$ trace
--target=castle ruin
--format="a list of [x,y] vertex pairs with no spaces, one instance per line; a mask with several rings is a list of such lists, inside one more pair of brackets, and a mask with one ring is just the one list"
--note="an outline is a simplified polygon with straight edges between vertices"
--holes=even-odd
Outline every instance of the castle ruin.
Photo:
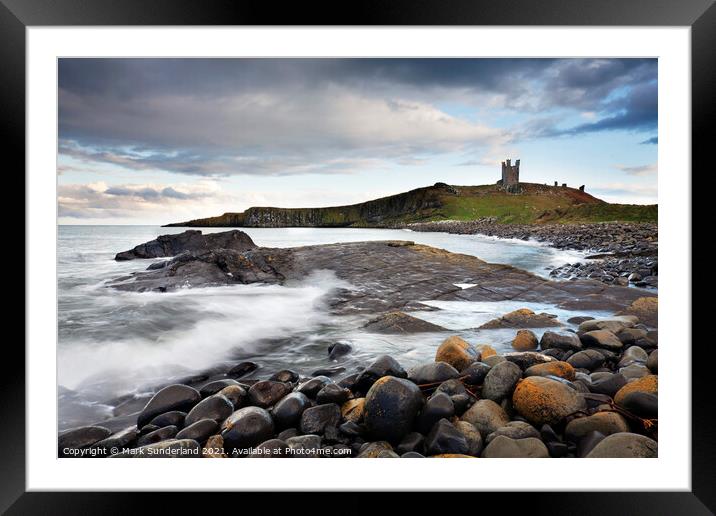
[[506,159],[508,160],[502,162],[502,173],[501,180],[497,183],[505,187],[519,183],[519,174],[520,160],[518,159],[516,160],[515,165],[511,165],[511,159]]

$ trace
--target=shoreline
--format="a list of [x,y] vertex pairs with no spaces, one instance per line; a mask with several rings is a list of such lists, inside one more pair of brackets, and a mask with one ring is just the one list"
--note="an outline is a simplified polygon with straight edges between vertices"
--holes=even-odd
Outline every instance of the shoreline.
[[[604,287],[590,281],[551,282],[511,267],[489,264],[478,259],[401,241],[364,242],[313,246],[283,250],[256,247],[246,234],[238,231],[203,236],[196,231],[162,237],[118,254],[117,259],[172,257],[126,279],[133,289],[163,292],[187,280],[260,283],[301,277],[330,263],[341,278],[371,286],[374,295],[343,293],[334,300],[346,314],[356,309],[384,313],[389,300],[395,308],[410,310],[410,300],[426,298],[471,300],[512,299],[518,301],[546,299],[595,311],[610,305],[614,318],[567,320],[578,329],[567,328],[553,316],[519,309],[492,320],[485,328],[514,329],[511,352],[500,354],[489,344],[473,345],[454,335],[446,338],[436,351],[434,360],[405,370],[394,356],[382,355],[348,371],[330,368],[306,378],[291,370],[263,371],[257,379],[246,379],[257,367],[251,361],[227,365],[160,388],[147,403],[138,399],[125,405],[113,421],[77,428],[59,434],[58,455],[74,457],[200,457],[324,456],[329,457],[596,457],[652,457],[657,455],[658,358],[657,297],[618,286]],[[388,319],[387,326],[413,325],[408,314]],[[469,278],[479,289],[461,289],[452,284]],[[329,357],[352,350],[335,344],[328,349]],[[375,266],[375,262],[400,264],[399,270]],[[539,340],[530,328],[549,328]],[[177,258],[177,247],[187,248]]]
[[[447,337],[436,351],[434,360],[405,370],[394,356],[382,355],[351,374],[342,373],[304,377],[291,370],[265,372],[257,378],[245,379],[259,367],[254,362],[243,362],[162,387],[148,402],[138,404],[106,427],[100,423],[59,433],[58,454],[65,457],[338,457],[378,458],[417,457],[656,457],[658,437],[658,331],[639,322],[639,317],[579,318],[577,331],[556,327],[538,339],[526,326],[546,317],[521,308],[494,321],[515,329],[512,351],[500,354],[489,345],[473,346],[457,336]],[[328,354],[350,353],[350,349],[332,347]]]
[[418,232],[440,232],[464,235],[479,235],[508,240],[531,241],[557,249],[590,252],[584,262],[570,263],[551,269],[549,276],[555,279],[588,278],[623,286],[631,285],[643,288],[658,288],[658,227],[657,223],[628,222],[573,223],[565,224],[500,224],[491,219],[480,219],[472,221],[440,221],[394,225],[391,229],[407,229]]

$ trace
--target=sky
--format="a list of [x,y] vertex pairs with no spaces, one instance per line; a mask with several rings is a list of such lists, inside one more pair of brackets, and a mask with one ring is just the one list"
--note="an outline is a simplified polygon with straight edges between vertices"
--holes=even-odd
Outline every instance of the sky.
[[589,193],[610,202],[645,204],[657,203],[657,59],[183,59],[64,59],[59,60],[58,210],[60,224],[161,224],[240,211],[252,206],[310,207],[352,204],[441,182],[457,185],[491,184],[500,178],[500,162],[508,158],[521,160],[520,181],[535,183],[584,185]]

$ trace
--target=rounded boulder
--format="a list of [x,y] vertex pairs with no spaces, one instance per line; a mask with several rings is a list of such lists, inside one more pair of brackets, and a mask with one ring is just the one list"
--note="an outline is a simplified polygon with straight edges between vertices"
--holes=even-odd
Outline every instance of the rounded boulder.
[[224,440],[225,446],[231,448],[246,448],[254,446],[271,438],[274,432],[274,423],[269,413],[265,409],[258,407],[246,407],[236,411],[223,422],[221,435]]
[[513,406],[517,412],[533,424],[537,425],[558,423],[569,415],[586,408],[584,398],[576,391],[563,383],[552,379],[539,376],[533,376],[521,380],[515,389],[512,399]]
[[414,383],[408,380],[389,376],[385,376],[376,381],[369,390],[365,398],[364,415],[364,424],[371,435],[374,439],[395,442],[399,442],[401,438],[411,431],[413,423],[424,403],[424,399],[421,391]]
[[457,336],[451,336],[441,343],[436,352],[435,362],[444,362],[454,367],[457,371],[461,371],[468,367],[470,364],[478,359],[478,353],[464,340]]
[[627,394],[634,392],[641,392],[658,395],[658,375],[648,375],[628,383],[621,388],[614,396],[615,403],[621,405],[623,402]]
[[642,435],[625,432],[623,433],[616,433],[609,436],[602,440],[587,454],[586,458],[656,458],[658,455],[658,444],[654,440]]
[[201,395],[196,389],[182,384],[174,384],[166,387],[157,392],[149,401],[142,410],[137,419],[137,426],[140,428],[147,424],[155,417],[160,414],[171,411],[186,411],[190,409],[201,400]]
[[529,351],[537,349],[539,345],[539,342],[535,334],[530,330],[523,329],[518,331],[512,342],[512,347],[517,351]]
[[530,367],[525,371],[524,375],[525,377],[536,376],[557,376],[571,381],[575,380],[576,377],[574,368],[568,362],[560,361],[555,361],[542,364],[538,364]]
[[507,397],[511,394],[522,375],[522,371],[518,365],[508,361],[504,361],[499,363],[492,367],[486,376],[483,384],[482,393],[483,398],[498,402]]

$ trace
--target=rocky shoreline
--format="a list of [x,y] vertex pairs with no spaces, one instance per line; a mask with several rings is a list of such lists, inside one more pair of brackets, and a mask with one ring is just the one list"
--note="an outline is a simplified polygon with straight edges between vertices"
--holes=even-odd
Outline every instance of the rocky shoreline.
[[635,223],[613,222],[582,224],[499,224],[492,217],[471,221],[448,221],[404,224],[395,227],[422,232],[445,232],[455,234],[479,234],[492,237],[538,241],[556,248],[592,252],[583,262],[567,264],[551,270],[550,276],[557,279],[588,278],[622,286],[631,285],[643,288],[656,288],[658,284],[658,226],[654,223]]
[[[279,250],[256,247],[243,232],[232,231],[205,238],[198,232],[162,237],[117,255],[118,260],[179,255],[150,265],[146,271],[110,283],[109,288],[162,292],[179,287],[293,281],[330,265],[338,278],[350,281],[354,288],[339,290],[329,304],[334,312],[375,314],[368,326],[379,333],[443,331],[447,334],[432,360],[404,370],[398,356],[382,355],[347,372],[339,360],[353,351],[349,343],[336,341],[325,349],[330,366],[306,376],[291,369],[258,374],[260,363],[235,363],[159,388],[148,402],[129,399],[112,419],[60,433],[58,441],[59,457],[227,457],[347,457],[370,458],[423,457],[537,457],[656,457],[658,445],[658,298],[643,291],[586,280],[567,282],[548,281],[518,269],[407,242],[360,242]],[[473,344],[405,313],[421,299],[546,302],[559,306],[621,314],[606,318],[579,317],[560,322],[555,316],[520,309],[483,324],[484,328],[514,329],[511,352],[499,353],[489,344]],[[539,340],[535,329],[546,329]],[[470,284],[470,288],[455,287],[455,283]]]
[[[174,457],[181,458],[344,457],[370,458],[425,457],[539,458],[586,457],[657,457],[658,406],[658,332],[639,322],[635,315],[603,319],[581,318],[577,331],[558,329],[546,332],[539,341],[531,329],[517,329],[512,345],[515,351],[499,354],[489,345],[474,346],[455,336],[448,337],[437,349],[434,360],[406,370],[391,355],[380,356],[363,369],[336,380],[324,375],[304,377],[292,370],[282,370],[262,379],[243,379],[259,366],[252,362],[239,363],[203,381],[171,384],[158,391],[124,428],[113,431],[99,424],[61,432],[57,448],[60,457]],[[520,310],[499,320],[528,323],[535,315],[528,310]],[[335,345],[326,351],[332,358],[350,352],[350,347]]]

